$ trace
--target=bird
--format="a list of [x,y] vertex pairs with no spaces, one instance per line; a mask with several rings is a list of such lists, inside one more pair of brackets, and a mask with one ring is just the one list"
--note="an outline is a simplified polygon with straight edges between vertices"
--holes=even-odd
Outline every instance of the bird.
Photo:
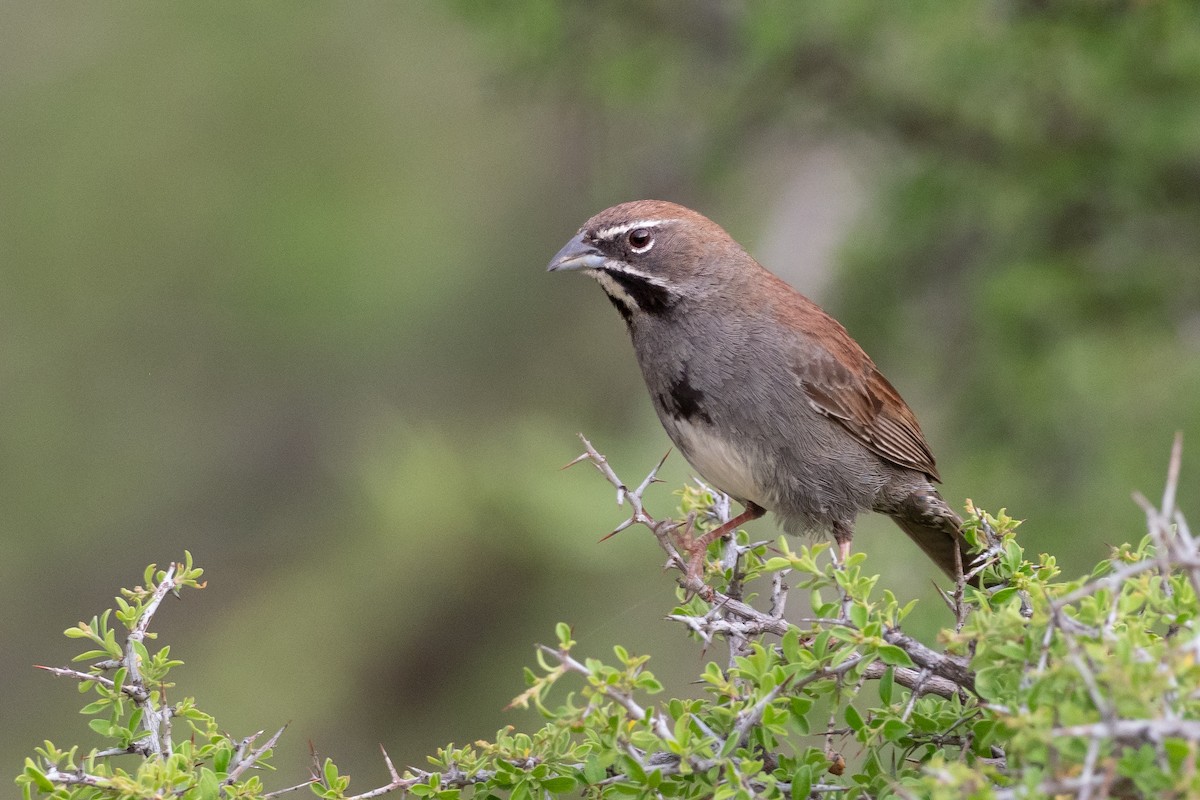
[[686,576],[694,582],[703,570],[706,545],[771,511],[789,535],[831,533],[842,565],[850,555],[856,518],[866,510],[888,515],[949,578],[961,581],[973,556],[962,532],[963,522],[937,491],[940,474],[915,414],[862,348],[828,312],[762,266],[719,225],[698,212],[665,200],[637,200],[613,206],[591,217],[549,262],[549,272],[579,271],[595,279],[623,319],[655,411],[669,437],[702,479],[740,503],[745,511],[700,537],[683,537],[690,560]]

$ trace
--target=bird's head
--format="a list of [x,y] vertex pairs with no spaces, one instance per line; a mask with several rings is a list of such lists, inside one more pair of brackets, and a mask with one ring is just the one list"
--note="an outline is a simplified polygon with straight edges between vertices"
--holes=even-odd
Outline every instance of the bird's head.
[[666,201],[642,200],[624,203],[604,210],[587,221],[578,232],[551,260],[548,271],[580,270],[596,279],[627,321],[639,314],[661,314],[674,307],[680,300],[698,298],[711,292],[724,290],[748,262],[755,264],[720,226],[695,211]]

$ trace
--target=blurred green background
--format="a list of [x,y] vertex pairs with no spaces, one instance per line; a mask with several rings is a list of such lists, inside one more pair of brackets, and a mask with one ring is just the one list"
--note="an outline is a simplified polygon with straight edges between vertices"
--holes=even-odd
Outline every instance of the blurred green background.
[[[304,777],[308,741],[352,772],[359,792],[386,780],[376,743],[407,764],[449,740],[463,743],[533,719],[502,708],[523,686],[520,670],[559,619],[573,623],[584,654],[603,656],[614,642],[646,653],[667,680],[685,680],[702,658],[663,617],[673,598],[650,537],[637,531],[596,543],[621,516],[609,487],[585,468],[559,473],[585,430],[627,479],[639,478],[668,447],[647,400],[619,319],[591,282],[543,274],[548,257],[596,210],[633,197],[662,197],[694,206],[720,222],[758,258],[837,314],[917,410],[946,478],[945,495],[1027,518],[1022,540],[1077,574],[1142,527],[1129,490],[1159,491],[1172,432],[1186,431],[1183,506],[1195,512],[1200,399],[1200,20],[1191,2],[740,3],[705,0],[354,3],[53,4],[16,0],[0,9],[0,619],[0,761],[11,775],[41,739],[91,745],[72,687],[30,667],[65,662],[76,650],[59,632],[101,609],[151,561],[166,562],[188,548],[208,571],[209,589],[160,611],[157,628],[185,662],[178,685],[238,736],[292,721],[276,761],[285,779]],[[927,598],[916,625],[930,631],[949,620],[932,595],[933,570],[887,521],[863,518],[856,544],[897,594]],[[649,509],[666,514],[689,469],[673,457]]]

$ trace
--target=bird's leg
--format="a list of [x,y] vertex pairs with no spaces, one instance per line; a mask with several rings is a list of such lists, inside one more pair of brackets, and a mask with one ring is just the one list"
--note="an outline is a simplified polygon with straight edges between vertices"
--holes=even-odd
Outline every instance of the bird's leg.
[[853,534],[853,525],[838,521],[833,523],[832,530],[833,537],[838,548],[838,565],[844,567],[851,553]]
[[734,531],[745,523],[759,518],[765,514],[765,509],[752,502],[747,501],[743,512],[734,518],[694,539],[691,534],[692,528],[690,524],[681,543],[683,550],[688,554],[687,585],[691,587],[702,584],[705,554],[709,544]]

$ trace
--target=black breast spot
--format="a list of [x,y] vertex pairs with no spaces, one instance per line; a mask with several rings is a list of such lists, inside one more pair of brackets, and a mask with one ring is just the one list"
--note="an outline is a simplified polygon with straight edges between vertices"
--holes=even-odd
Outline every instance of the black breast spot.
[[690,421],[698,419],[711,424],[712,420],[705,407],[706,401],[706,394],[694,386],[689,380],[687,364],[685,364],[680,374],[672,380],[664,404],[674,417]]

